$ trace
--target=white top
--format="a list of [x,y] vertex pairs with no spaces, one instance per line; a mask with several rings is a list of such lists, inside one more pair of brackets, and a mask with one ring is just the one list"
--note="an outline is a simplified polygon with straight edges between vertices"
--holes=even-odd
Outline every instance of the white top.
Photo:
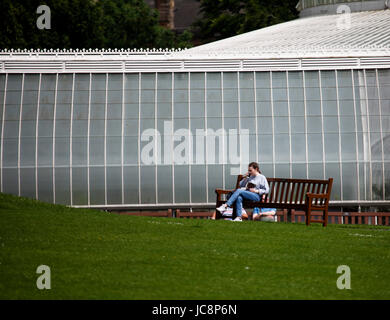
[[269,190],[269,186],[268,182],[266,178],[263,174],[257,174],[259,175],[251,176],[247,177],[242,179],[239,184],[240,187],[247,187],[247,184],[250,182],[254,184],[256,189],[260,191],[257,192],[261,195],[264,194],[268,194]]

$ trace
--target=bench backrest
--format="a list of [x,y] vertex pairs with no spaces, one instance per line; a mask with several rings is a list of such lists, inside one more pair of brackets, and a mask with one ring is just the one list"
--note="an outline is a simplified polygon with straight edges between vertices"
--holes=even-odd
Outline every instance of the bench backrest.
[[[327,198],[320,198],[314,200],[313,204],[324,205],[328,203],[333,180],[331,177],[327,180],[301,179],[272,178],[267,178],[270,190],[265,200],[266,202],[275,203],[305,204],[306,193],[327,194]],[[239,183],[244,176],[239,174],[237,178],[236,189],[239,188]]]

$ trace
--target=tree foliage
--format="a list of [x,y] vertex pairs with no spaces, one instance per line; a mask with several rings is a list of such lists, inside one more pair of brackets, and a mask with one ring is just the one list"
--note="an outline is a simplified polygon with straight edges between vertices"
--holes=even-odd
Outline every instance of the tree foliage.
[[[188,32],[178,36],[172,31],[159,25],[158,16],[158,11],[149,7],[143,0],[45,0],[2,0],[0,6],[1,13],[0,30],[0,48],[106,48],[156,48],[189,47],[192,34]],[[38,17],[37,8],[43,4],[49,6],[51,13],[51,29],[37,29],[36,22]]]
[[200,7],[202,17],[195,22],[194,26],[197,31],[197,35],[204,43],[211,41],[222,39],[265,27],[297,18],[298,14],[295,8],[298,0],[288,0],[284,1],[276,0],[198,0],[201,2]]

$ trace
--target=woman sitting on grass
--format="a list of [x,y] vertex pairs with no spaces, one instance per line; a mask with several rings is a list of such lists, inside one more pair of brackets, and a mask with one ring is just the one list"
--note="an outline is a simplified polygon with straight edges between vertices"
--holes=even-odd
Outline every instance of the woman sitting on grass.
[[242,205],[243,199],[255,201],[260,201],[263,195],[269,193],[269,187],[268,182],[265,176],[261,174],[258,163],[252,161],[248,166],[248,171],[239,184],[240,188],[236,190],[231,196],[226,203],[217,208],[216,209],[223,214],[224,211],[235,203],[236,210],[237,216],[233,221],[242,221],[241,215],[242,213]]

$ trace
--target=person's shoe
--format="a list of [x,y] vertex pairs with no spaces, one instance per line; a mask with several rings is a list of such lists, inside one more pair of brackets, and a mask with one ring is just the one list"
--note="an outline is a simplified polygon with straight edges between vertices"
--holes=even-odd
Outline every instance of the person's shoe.
[[222,213],[227,209],[227,205],[223,204],[219,207],[215,209],[217,210],[221,213]]
[[241,217],[237,217],[232,221],[240,221],[241,223],[242,219]]

